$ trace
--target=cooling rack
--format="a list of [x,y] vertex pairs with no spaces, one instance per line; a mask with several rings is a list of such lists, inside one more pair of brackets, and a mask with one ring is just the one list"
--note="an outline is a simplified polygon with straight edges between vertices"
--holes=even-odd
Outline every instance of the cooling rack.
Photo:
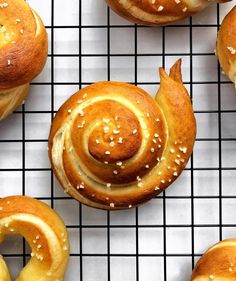
[[[170,26],[153,28],[133,25],[119,17],[109,10],[103,0],[72,0],[68,1],[50,0],[29,0],[30,5],[43,17],[49,36],[49,54],[47,64],[43,72],[32,84],[31,93],[25,104],[6,120],[0,123],[0,197],[16,194],[25,194],[41,200],[53,207],[62,216],[69,230],[71,245],[70,264],[64,281],[147,281],[167,281],[188,280],[195,262],[208,247],[219,240],[229,237],[235,237],[236,205],[236,96],[234,87],[221,72],[214,54],[216,33],[223,17],[236,2],[212,6],[194,17]],[[52,173],[47,155],[47,141],[50,125],[55,113],[59,107],[72,93],[89,84],[101,80],[117,80],[129,82],[142,87],[153,95],[159,86],[158,67],[163,65],[167,70],[180,56],[183,60],[183,80],[191,95],[196,115],[198,130],[197,139],[193,155],[182,175],[168,190],[141,207],[127,211],[113,212],[95,210],[81,205],[63,193]],[[29,260],[29,249],[21,237],[8,237],[4,243],[0,245],[0,251],[4,256],[14,277]]]

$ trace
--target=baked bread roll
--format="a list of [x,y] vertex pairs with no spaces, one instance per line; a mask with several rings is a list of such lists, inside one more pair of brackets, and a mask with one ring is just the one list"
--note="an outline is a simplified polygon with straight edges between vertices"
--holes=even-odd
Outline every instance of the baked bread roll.
[[44,26],[40,18],[35,11],[34,12],[24,0],[5,0],[0,2],[0,75],[0,120],[5,118],[19,106],[23,102],[29,91],[29,84],[42,70],[46,62],[48,45],[47,34]]
[[98,208],[111,210],[131,208],[147,201],[158,194],[170,185],[180,174],[184,168],[192,152],[196,133],[195,120],[191,103],[187,92],[183,85],[181,77],[181,61],[179,60],[171,69],[169,77],[161,67],[160,71],[161,81],[160,89],[155,99],[138,87],[126,83],[114,82],[100,82],[87,87],[74,94],[59,110],[52,124],[49,140],[49,155],[53,169],[57,178],[66,192],[79,201],[87,205]]
[[235,274],[236,266],[235,262],[236,260],[236,252],[234,248],[236,245],[236,239],[227,239],[218,243],[209,249],[200,259],[197,263],[194,270],[192,274],[191,281],[207,281],[211,280],[218,281],[231,281],[236,280],[236,272]]
[[218,34],[216,52],[217,55],[221,66],[224,72],[229,78],[233,83],[236,83],[236,5],[226,16],[223,21],[220,28]]
[[130,21],[138,24],[149,25],[167,25],[171,23],[191,16],[194,14],[203,10],[213,2],[217,3],[222,2],[227,2],[228,0],[219,1],[215,0],[211,1],[207,0],[199,0],[195,1],[189,0],[172,0],[174,1],[166,0],[128,0],[106,0],[107,3],[116,13]]
[[[45,204],[32,198],[21,196],[14,196],[0,199],[0,243],[8,235],[17,234],[22,235],[27,241],[32,250],[31,258],[27,265],[21,271],[16,281],[34,281],[38,280],[43,281],[50,281],[55,280],[62,281],[67,264],[69,255],[69,245],[66,227],[60,217],[49,207]],[[0,281],[12,281],[6,265],[2,257],[0,259]]]

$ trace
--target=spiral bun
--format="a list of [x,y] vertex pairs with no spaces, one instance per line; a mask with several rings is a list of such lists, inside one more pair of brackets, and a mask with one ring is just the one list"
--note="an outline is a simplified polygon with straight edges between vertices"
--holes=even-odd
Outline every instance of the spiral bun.
[[215,245],[208,250],[200,259],[197,263],[193,272],[191,279],[191,281],[231,281],[235,280],[236,273],[236,253],[235,249],[236,245],[236,239],[227,239],[220,242]]
[[[69,244],[67,235],[67,231],[63,222],[57,214],[49,207],[47,205],[29,197],[19,196],[13,196],[0,199],[0,243],[7,235],[18,234],[23,236],[27,241],[32,250],[31,259],[18,276],[17,281],[33,281],[37,280],[44,281],[50,281],[55,280],[62,281],[67,264],[69,255]],[[0,259],[0,281],[10,281],[10,275],[2,256]]]
[[223,1],[219,1],[215,0],[211,1],[207,0],[198,0],[194,1],[190,0],[172,0],[174,1],[166,0],[128,0],[106,0],[107,3],[116,13],[130,21],[135,23],[147,25],[166,25],[171,23],[188,17],[200,11],[209,6],[211,2],[226,2],[229,0]]
[[47,36],[45,28],[40,18],[35,11],[34,12],[24,0],[5,0],[0,2],[0,59],[0,120],[4,118],[16,108],[20,104],[21,104],[28,92],[29,84],[42,70],[46,62],[48,45],[47,40]]
[[236,83],[236,6],[234,6],[234,8],[227,14],[222,23],[220,29],[218,33],[217,44],[216,52],[221,66],[224,72],[229,78],[233,83]]
[[195,119],[188,94],[182,83],[181,76],[181,61],[179,60],[172,68],[169,76],[160,68],[161,82],[161,87],[155,100],[143,90],[129,84],[117,82],[99,82],[83,89],[71,97],[59,110],[53,122],[49,138],[49,155],[54,172],[66,192],[83,203],[93,207],[105,209],[124,209],[138,205],[152,198],[171,184],[179,175],[185,166],[192,152],[195,136]]

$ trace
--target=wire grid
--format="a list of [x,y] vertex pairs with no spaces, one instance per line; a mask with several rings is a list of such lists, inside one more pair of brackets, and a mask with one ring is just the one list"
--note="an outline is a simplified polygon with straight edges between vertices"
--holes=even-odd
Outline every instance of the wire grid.
[[[65,281],[94,281],[98,280],[117,281],[123,280],[130,281],[164,281],[189,280],[192,269],[199,256],[212,244],[222,239],[235,236],[236,192],[234,186],[236,182],[236,159],[235,155],[236,135],[236,97],[232,84],[222,75],[213,52],[217,30],[223,17],[236,2],[212,6],[202,13],[171,26],[153,28],[133,25],[114,14],[102,0],[61,1],[57,0],[29,0],[30,5],[39,12],[46,25],[50,41],[48,61],[43,73],[32,83],[31,93],[26,102],[19,110],[0,124],[0,197],[19,194],[32,196],[47,203],[61,215],[69,230],[71,245],[70,263],[65,277]],[[160,65],[168,69],[179,56],[183,59],[183,78],[192,98],[198,125],[198,134],[193,156],[181,176],[168,190],[141,207],[127,211],[111,212],[96,210],[83,206],[63,193],[53,175],[47,156],[47,139],[50,125],[55,113],[59,107],[69,96],[80,88],[100,80],[115,80],[126,81],[144,88],[151,94],[155,94],[159,81],[156,71]],[[4,256],[14,277],[28,261],[30,250],[21,237],[7,237],[4,243],[0,245],[0,251]]]

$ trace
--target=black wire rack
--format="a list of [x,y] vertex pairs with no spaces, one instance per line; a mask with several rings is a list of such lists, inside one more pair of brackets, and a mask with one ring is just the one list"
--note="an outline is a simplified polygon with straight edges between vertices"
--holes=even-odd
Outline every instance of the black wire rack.
[[[236,199],[236,149],[236,97],[233,86],[222,74],[214,54],[215,37],[223,17],[235,3],[221,5],[213,5],[202,13],[184,21],[170,26],[153,28],[134,25],[123,20],[113,13],[102,0],[41,1],[31,0],[30,3],[44,19],[49,36],[50,45],[47,65],[42,75],[32,82],[31,94],[24,105],[10,117],[0,124],[0,196],[20,194],[32,196],[47,203],[60,213],[66,224],[70,234],[71,246],[70,265],[64,280],[69,281],[123,280],[130,281],[160,281],[189,280],[192,269],[196,261],[206,249],[214,243],[227,237],[235,237]],[[122,80],[142,87],[153,95],[159,85],[157,68],[163,66],[168,70],[175,60],[181,57],[183,61],[183,74],[184,82],[192,98],[198,125],[198,133],[194,153],[182,175],[170,188],[146,204],[133,210],[118,212],[100,211],[83,206],[63,193],[53,175],[47,156],[47,140],[50,124],[59,106],[75,91],[98,80]],[[14,275],[26,264],[30,256],[28,247],[21,237],[8,237],[0,248]]]

